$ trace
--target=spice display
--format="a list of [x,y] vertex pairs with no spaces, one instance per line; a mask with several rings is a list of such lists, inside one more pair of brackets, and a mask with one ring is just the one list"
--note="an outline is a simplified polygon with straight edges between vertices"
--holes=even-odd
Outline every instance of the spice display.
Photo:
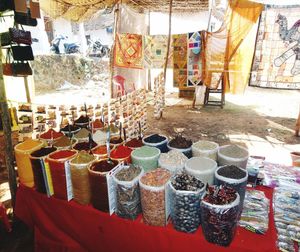
[[185,164],[188,159],[183,153],[177,150],[172,150],[167,153],[162,153],[159,158],[158,163],[158,165],[159,167],[167,169],[174,173],[178,171],[183,169]]
[[240,210],[242,210],[245,195],[247,182],[248,178],[248,174],[247,171],[233,165],[226,165],[228,166],[223,166],[218,168],[215,172],[216,184],[219,185],[225,185],[229,186],[233,188],[239,193],[240,197]]
[[44,177],[45,169],[45,159],[47,155],[57,150],[53,147],[45,147],[33,152],[30,156],[30,160],[33,172],[34,182],[35,188],[38,192],[46,194],[47,192],[46,185]]
[[203,183],[199,180],[192,176],[185,173],[181,173],[176,175],[172,178],[170,183],[171,211],[171,215],[173,224],[176,230],[185,232],[192,233],[196,231],[200,224],[200,200],[205,188]]
[[84,151],[88,151],[97,146],[97,145],[98,144],[93,141],[89,142],[80,142],[76,144],[74,144],[76,145],[72,148],[79,151],[84,150]]
[[267,232],[269,224],[269,207],[270,203],[269,199],[265,196],[264,192],[256,190],[247,190],[245,196],[244,205],[241,217],[239,221],[239,225],[250,231],[254,232],[258,234],[264,234]]
[[54,197],[61,199],[70,200],[71,200],[73,196],[72,189],[69,166],[69,162],[77,153],[77,151],[73,150],[59,150],[53,153],[52,153],[48,156],[46,160],[48,161],[51,173],[54,193]]
[[104,126],[103,122],[99,119],[96,119],[96,120],[92,122],[92,125],[93,129],[99,129],[104,127]]
[[284,185],[275,189],[274,198],[273,200],[275,225],[277,230],[278,236],[277,247],[280,249],[284,249],[285,251],[294,252],[294,240],[300,240],[300,213],[299,209],[300,201],[300,187],[298,183],[292,182],[285,182]]
[[[119,134],[119,129],[115,124],[111,123],[109,127],[109,132],[110,130],[111,135],[115,135]],[[104,131],[108,131],[108,127],[106,126],[104,129]]]
[[227,187],[219,186],[209,187],[207,194],[205,195],[200,204],[201,212],[201,218],[202,228],[205,238],[209,242],[214,243],[223,246],[229,246],[234,236],[238,220],[239,214],[239,196],[233,188]]
[[80,130],[80,127],[79,127],[75,125],[68,124],[59,130],[65,135],[69,137],[73,137],[74,134]]
[[82,115],[77,119],[75,120],[75,124],[88,124],[89,122],[89,118],[86,116]]
[[[107,158],[107,146],[105,145],[101,145],[96,147],[92,150],[92,152],[98,159],[102,159]],[[113,150],[114,148],[114,146],[112,145],[110,145],[110,150]]]
[[158,148],[146,146],[143,146],[143,147],[136,149],[131,153],[131,159],[133,164],[138,166],[142,167],[144,171],[148,171],[154,169],[158,167],[158,159],[160,154],[160,150]]
[[188,148],[192,146],[192,141],[187,139],[184,137],[180,135],[177,135],[174,139],[170,140],[169,145],[171,147],[180,149],[184,149]]
[[76,139],[75,139],[70,140],[67,136],[63,136],[61,137],[57,140],[55,141],[53,145],[58,148],[69,148],[77,142]]
[[34,181],[32,169],[31,164],[29,157],[32,152],[41,148],[45,145],[45,142],[38,140],[34,140],[29,138],[23,142],[18,144],[14,147],[15,153],[16,162],[18,169],[18,173],[20,182],[25,185],[29,187],[33,187],[34,185]]
[[128,147],[135,149],[143,146],[143,144],[142,140],[135,138],[133,139],[132,139],[125,143],[127,144],[124,144]]
[[80,141],[86,141],[88,139],[90,132],[90,131],[85,128],[82,128],[73,136]]
[[116,184],[116,198],[117,202],[116,209],[116,214],[121,217],[129,219],[136,219],[141,212],[140,193],[139,186],[138,182],[140,177],[143,173],[142,169],[136,166],[130,165],[131,166],[126,166],[114,175],[114,180]]
[[143,144],[146,145],[160,149],[160,151],[164,153],[169,151],[168,150],[167,144],[168,140],[167,137],[159,135],[160,134],[154,134],[147,137],[143,138]]
[[43,139],[48,141],[48,142],[52,140],[55,140],[63,136],[63,133],[59,132],[54,131],[56,130],[50,129],[48,131],[40,135],[40,139]]
[[192,145],[192,151],[193,157],[207,157],[216,161],[217,159],[217,154],[219,146],[217,143],[209,141],[204,141],[200,140]]
[[110,141],[111,144],[120,145],[122,142],[123,144],[123,139],[119,137],[114,137],[116,138],[111,138]]
[[99,145],[105,145],[107,137],[107,136],[106,132],[105,132],[101,130],[97,130],[93,135],[93,140]]
[[185,163],[185,169],[187,173],[192,175],[199,179],[200,180],[205,184],[207,184],[212,185],[214,181],[214,175],[216,168],[217,170],[217,165],[216,161],[213,160],[205,157],[194,157],[190,159]]
[[246,168],[249,155],[248,151],[245,149],[237,145],[228,145],[224,146],[221,146],[218,151],[218,159],[219,165],[235,165],[244,169]]
[[73,193],[73,197],[76,202],[80,204],[85,205],[90,203],[91,195],[90,183],[89,180],[88,167],[91,162],[95,160],[95,157],[83,151],[84,152],[79,152],[70,162],[70,168],[72,185]]
[[166,226],[166,202],[165,196],[166,184],[170,178],[172,174],[167,170],[162,168],[158,168],[145,174],[141,177],[139,185],[140,185],[141,201],[143,215],[143,219],[146,224],[157,226]]
[[116,149],[112,150],[111,153],[111,157],[112,159],[116,159],[120,161],[120,162],[123,161],[126,163],[130,163],[131,161],[131,155],[132,149],[126,146],[125,146],[119,145],[121,146],[116,147]]
[[100,160],[102,161],[97,161],[92,164],[89,168],[89,178],[91,189],[91,200],[93,207],[101,211],[108,212],[109,212],[109,201],[108,194],[107,181],[106,176],[108,172],[118,165],[118,162],[114,160],[110,161],[108,160]]

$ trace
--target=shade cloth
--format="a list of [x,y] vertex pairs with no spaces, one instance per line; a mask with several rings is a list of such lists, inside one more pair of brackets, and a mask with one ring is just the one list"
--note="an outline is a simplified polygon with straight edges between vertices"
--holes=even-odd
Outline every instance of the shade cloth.
[[[35,245],[41,249],[36,251],[98,251],[113,252],[118,251],[127,252],[144,251],[142,252],[165,251],[180,252],[184,251],[195,252],[203,251],[207,252],[226,251],[232,251],[236,252],[241,251],[248,252],[252,251],[267,252],[277,251],[275,242],[276,236],[272,207],[271,206],[270,221],[270,227],[265,235],[260,235],[252,233],[242,228],[238,228],[236,235],[231,245],[227,248],[220,247],[209,243],[205,241],[201,228],[200,228],[193,234],[188,234],[176,231],[170,223],[167,227],[156,227],[145,225],[140,215],[136,221],[131,221],[123,219],[114,215],[110,216],[107,214],[94,209],[90,206],[82,206],[73,201],[68,202],[54,198],[50,198],[31,189],[20,185],[17,192],[15,211],[16,216],[26,223],[30,227],[35,229]],[[266,188],[261,188],[266,194],[271,201],[272,206],[272,189]]]

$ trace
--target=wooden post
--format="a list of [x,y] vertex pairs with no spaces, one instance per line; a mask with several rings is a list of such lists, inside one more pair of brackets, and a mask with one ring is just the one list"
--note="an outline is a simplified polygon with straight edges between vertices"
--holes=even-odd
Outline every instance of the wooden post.
[[[17,188],[16,175],[14,167],[14,158],[13,149],[12,138],[11,125],[9,117],[9,112],[6,95],[5,85],[3,75],[3,71],[2,64],[0,64],[0,110],[3,128],[4,138],[5,144],[6,162],[6,166],[8,170],[9,185],[11,196],[12,205],[14,208],[15,204],[16,192]],[[2,50],[0,46],[0,60],[2,57]]]
[[26,94],[27,103],[31,103],[31,99],[29,87],[28,81],[28,77],[26,77],[28,76],[24,77],[24,82]]

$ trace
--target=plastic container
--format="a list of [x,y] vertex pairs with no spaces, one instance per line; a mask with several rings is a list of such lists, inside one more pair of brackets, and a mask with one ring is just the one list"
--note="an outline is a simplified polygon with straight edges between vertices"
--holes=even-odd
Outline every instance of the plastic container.
[[207,184],[212,185],[214,182],[214,175],[217,168],[217,162],[209,158],[203,157],[194,157],[190,159],[185,163],[185,169],[187,173],[192,175],[201,180],[204,184],[209,183]]
[[[116,187],[116,202],[117,200],[116,209],[116,214],[120,217],[133,220],[137,218],[137,217],[141,212],[141,203],[140,199],[139,180],[143,174],[143,170],[138,167],[128,166],[124,166],[124,168],[120,170],[116,175],[115,173],[113,177]],[[127,179],[121,178],[118,179],[118,175],[121,173],[125,173],[131,169],[136,169],[138,175],[132,176]]]
[[[248,179],[248,172],[242,168],[230,165],[226,165],[218,168],[215,172],[215,179],[216,185],[226,185],[234,189],[239,193],[240,197],[240,211],[242,211],[243,205],[244,200],[246,191],[246,187]],[[236,167],[234,168],[235,170],[237,169],[241,171],[242,172],[240,173],[245,175],[241,178],[235,178],[225,177],[224,175],[220,175],[221,170],[227,169],[231,169],[231,167]]]
[[188,233],[192,233],[196,231],[200,225],[201,221],[200,216],[201,216],[200,207],[200,201],[205,191],[205,187],[203,183],[201,183],[203,188],[199,188],[195,191],[187,190],[176,190],[170,180],[168,184],[170,191],[171,213],[172,222],[176,230]]
[[[240,146],[236,145],[224,145],[226,146],[221,146],[218,151],[218,162],[220,166],[227,165],[233,165],[246,169],[249,154],[248,150]],[[228,153],[226,154],[225,154],[227,151]],[[232,153],[228,154],[230,152]]]
[[172,172],[173,173],[175,173],[184,169],[185,163],[186,163],[188,159],[183,153],[178,151],[179,150],[172,150],[167,153],[162,153],[159,158],[158,161],[158,166],[162,168],[164,168]]
[[38,140],[28,139],[23,142],[18,144],[14,147],[16,162],[18,169],[18,173],[20,182],[24,185],[28,187],[33,187],[34,185],[34,180],[32,168],[31,163],[29,157],[31,153],[45,146],[45,142]]
[[200,140],[192,145],[192,153],[193,157],[206,157],[211,159],[217,161],[217,155],[219,147],[220,146],[216,143],[211,141],[204,141]]
[[83,151],[84,152],[79,152],[70,162],[70,168],[72,185],[73,195],[74,201],[75,201],[80,204],[85,205],[89,204],[91,199],[91,192],[89,178],[88,167],[95,159],[95,157]]
[[118,165],[118,162],[114,160],[109,163],[107,159],[104,160],[96,161],[91,164],[88,168],[89,174],[89,179],[91,187],[91,202],[94,208],[104,212],[109,212],[109,200],[108,193],[107,180],[106,176],[114,167]]
[[236,192],[236,199],[232,202],[228,204],[222,205],[211,204],[207,202],[202,199],[200,204],[201,212],[201,216],[202,230],[206,240],[211,243],[217,244],[223,246],[229,246],[234,237],[236,229],[239,216],[239,209],[240,197]]
[[152,170],[158,167],[158,161],[161,151],[160,153],[160,149],[154,147],[144,146],[142,147],[137,149],[131,152],[131,158],[132,164],[142,167],[145,172]]
[[45,163],[46,156],[53,152],[57,150],[56,148],[52,147],[44,147],[40,149],[33,152],[30,156],[30,160],[32,167],[34,179],[35,190],[41,193],[47,194],[47,185],[46,187],[47,182],[47,178],[45,179],[46,176]]
[[[169,151],[168,146],[167,148],[168,139],[167,137],[163,135],[153,134],[148,136],[147,136],[142,139],[144,145],[152,147],[156,147],[156,148],[160,149],[161,152],[164,153]],[[158,142],[152,142],[146,141],[152,137],[156,136],[156,135],[160,136],[161,138],[165,138],[164,139]]]
[[192,156],[192,147],[186,148],[175,148],[170,146],[168,142],[167,146],[169,150],[176,150],[182,152],[187,158],[191,158]]
[[56,198],[67,200],[71,200],[73,197],[70,170],[70,165],[69,161],[76,156],[77,152],[78,151],[72,150],[58,150],[58,151],[51,153],[46,159],[49,164],[49,168],[50,168],[53,186],[54,194],[52,195]]
[[141,197],[141,202],[143,214],[143,219],[145,224],[156,226],[164,226],[167,224],[166,207],[166,200],[165,196],[166,186],[168,181],[171,176],[171,174],[167,169],[158,168],[145,174],[140,178],[139,182]]

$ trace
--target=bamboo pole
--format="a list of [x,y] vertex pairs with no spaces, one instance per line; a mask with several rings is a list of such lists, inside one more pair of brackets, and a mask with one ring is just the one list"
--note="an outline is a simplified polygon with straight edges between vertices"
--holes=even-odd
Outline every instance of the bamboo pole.
[[[12,140],[11,125],[9,115],[9,111],[7,101],[5,86],[3,75],[3,71],[2,64],[0,64],[0,110],[3,128],[4,138],[5,143],[6,165],[8,172],[9,185],[11,196],[11,198],[13,209],[15,205],[16,192],[17,188],[16,175],[14,167],[14,160],[13,147]],[[0,60],[2,57],[2,50],[0,46]]]

